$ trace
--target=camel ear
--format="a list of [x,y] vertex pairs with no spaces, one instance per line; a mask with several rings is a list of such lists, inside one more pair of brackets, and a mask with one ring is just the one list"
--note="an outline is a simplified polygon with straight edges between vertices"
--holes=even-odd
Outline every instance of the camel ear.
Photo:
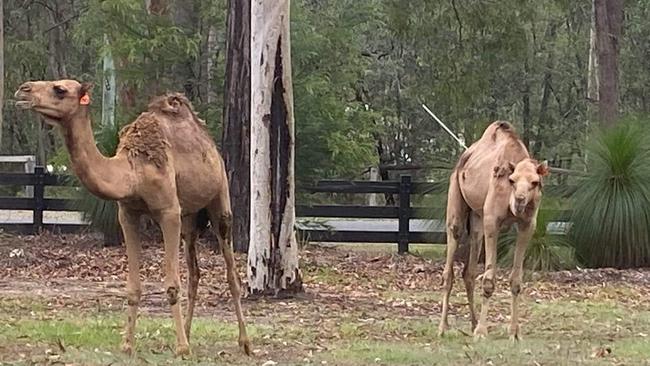
[[90,104],[90,93],[92,89],[93,85],[93,84],[88,82],[84,82],[83,84],[82,82],[79,92],[79,104],[82,105],[86,106]]
[[549,173],[549,171],[548,162],[545,160],[537,166],[537,174],[543,177],[548,175]]

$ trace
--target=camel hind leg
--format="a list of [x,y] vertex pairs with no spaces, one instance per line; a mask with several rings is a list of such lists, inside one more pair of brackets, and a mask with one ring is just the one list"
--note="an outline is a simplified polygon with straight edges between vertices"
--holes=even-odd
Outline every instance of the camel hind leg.
[[477,325],[477,321],[476,310],[474,304],[474,293],[476,277],[476,269],[483,240],[483,231],[482,218],[475,213],[472,213],[470,217],[470,232],[469,241],[470,251],[469,256],[463,270],[463,278],[466,289],[471,322],[473,331]]
[[246,327],[241,306],[241,291],[239,277],[236,267],[233,250],[233,239],[232,234],[233,218],[231,210],[229,192],[227,185],[226,185],[219,196],[208,205],[208,212],[219,242],[219,246],[221,250],[226,266],[226,275],[230,290],[238,322],[239,330],[239,346],[243,348],[244,352],[248,355],[252,354],[251,344],[247,335]]
[[443,289],[442,312],[439,327],[439,335],[442,336],[449,328],[448,321],[449,299],[451,291],[453,287],[454,277],[453,265],[454,255],[459,243],[463,241],[467,236],[467,223],[469,208],[465,202],[460,190],[457,177],[457,173],[455,170],[450,177],[450,184],[448,194],[446,220],[447,242],[447,250],[445,267],[443,273]]
[[186,261],[188,268],[187,292],[188,296],[188,306],[185,321],[185,332],[189,343],[191,328],[197,294],[198,286],[200,278],[200,271],[198,265],[196,246],[197,233],[195,229],[196,223],[196,215],[189,215],[182,218],[181,234],[184,244]]

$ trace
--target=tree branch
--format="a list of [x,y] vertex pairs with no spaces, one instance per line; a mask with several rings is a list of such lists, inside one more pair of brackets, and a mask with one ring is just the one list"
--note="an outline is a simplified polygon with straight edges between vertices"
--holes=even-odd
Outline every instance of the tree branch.
[[46,29],[43,33],[47,33],[61,26],[66,24],[71,21],[77,18],[84,12],[88,10],[88,8],[84,8],[78,13],[74,14],[71,16],[61,21]]
[[451,4],[457,21],[459,26],[458,31],[458,39],[459,47],[463,49],[463,46],[462,41],[463,43],[462,36],[463,26],[456,4],[455,0],[451,0]]

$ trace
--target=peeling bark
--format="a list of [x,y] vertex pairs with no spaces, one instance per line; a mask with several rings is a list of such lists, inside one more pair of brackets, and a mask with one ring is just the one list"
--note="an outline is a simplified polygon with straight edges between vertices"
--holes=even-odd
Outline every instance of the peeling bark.
[[249,248],[248,273],[249,294],[283,296],[302,291],[302,281],[298,263],[298,251],[294,227],[295,222],[294,183],[294,127],[289,26],[289,0],[271,2],[252,0],[251,37],[251,194],[251,244]]

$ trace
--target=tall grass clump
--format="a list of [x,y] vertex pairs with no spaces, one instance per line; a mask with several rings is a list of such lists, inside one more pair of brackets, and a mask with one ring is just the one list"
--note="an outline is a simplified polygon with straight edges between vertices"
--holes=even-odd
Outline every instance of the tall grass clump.
[[572,196],[573,210],[570,238],[574,244],[579,261],[587,267],[609,267],[624,268],[650,266],[650,154],[647,121],[643,124],[633,120],[627,120],[608,130],[599,132],[587,147],[588,161],[587,175],[579,180],[577,189]]

